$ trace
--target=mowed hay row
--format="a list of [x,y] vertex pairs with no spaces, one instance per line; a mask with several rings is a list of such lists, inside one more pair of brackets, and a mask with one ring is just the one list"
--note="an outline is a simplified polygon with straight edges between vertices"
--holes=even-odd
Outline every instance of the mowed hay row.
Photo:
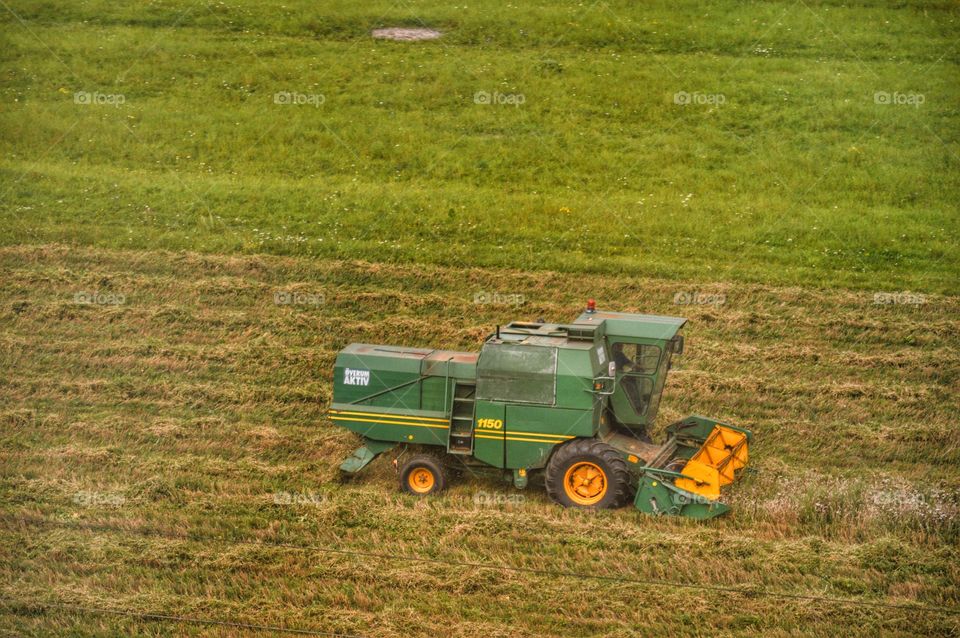
[[[31,538],[39,532],[16,523],[24,515],[52,522],[114,525],[130,531],[130,538],[109,540],[109,532],[43,531],[68,537],[92,533],[97,542],[133,545],[163,555],[172,541],[135,535],[137,531],[260,539],[563,570],[745,586],[896,602],[957,605],[957,298],[929,295],[924,305],[876,304],[871,294],[727,284],[703,289],[693,283],[606,276],[575,279],[559,274],[186,253],[83,250],[60,245],[0,249],[0,350],[9,371],[2,384],[0,480],[10,534]],[[357,443],[323,416],[330,397],[330,373],[336,350],[353,341],[476,350],[497,323],[542,316],[562,321],[576,316],[588,296],[602,307],[690,317],[687,350],[673,372],[662,405],[661,424],[694,412],[727,419],[755,430],[750,473],[728,493],[734,514],[707,524],[646,518],[629,508],[594,515],[563,510],[549,502],[540,485],[518,493],[492,477],[465,477],[446,494],[429,502],[399,496],[388,458],[379,459],[362,477],[339,484],[336,467]],[[350,567],[312,558],[295,569],[269,551],[260,565],[227,570],[243,600],[225,595],[239,609],[263,603],[272,585],[279,615],[313,621],[309,611],[293,612],[300,589],[316,589],[318,564],[346,570],[345,586],[364,593],[357,600],[387,600],[371,614],[389,617],[389,630],[427,629],[419,615],[442,614],[468,621],[463,635],[485,633],[484,620],[534,586],[568,601],[570,585],[525,577],[502,589],[487,585],[488,573],[460,572],[466,590],[478,598],[470,610],[431,607],[429,582],[412,595],[420,613],[409,612],[385,588],[368,591],[349,579]],[[198,599],[223,600],[220,589],[178,590],[181,565],[162,559],[145,573],[125,549],[106,562],[49,545],[24,572],[40,588],[58,580],[74,584],[62,590],[64,599],[94,603],[113,578],[117,593],[141,588],[151,594],[123,600],[136,609],[185,607],[214,615],[229,608],[195,606]],[[797,604],[781,618],[770,600],[672,593],[672,601],[721,610],[718,630],[788,631],[791,624],[840,614],[867,633],[879,627],[909,632],[900,617]],[[568,614],[546,614],[538,605],[519,615],[530,634],[623,631],[625,621],[689,622],[675,612],[631,604],[642,593],[609,585],[596,591],[604,606],[571,606]],[[724,303],[676,305],[677,294],[723,295]],[[929,634],[955,626],[925,617]],[[191,576],[207,586],[212,577],[198,565]],[[304,572],[302,587],[290,585],[287,571]],[[500,495],[498,505],[484,505],[480,496]],[[690,633],[696,633],[696,612],[689,613]]]
[[[125,426],[109,428],[115,437],[191,432],[216,446],[223,435],[261,445],[260,426],[289,428],[315,436],[329,395],[329,378],[336,350],[352,341],[475,350],[497,322],[541,316],[559,320],[575,316],[586,297],[634,302],[616,308],[690,316],[688,350],[673,373],[663,404],[662,424],[691,412],[711,414],[755,429],[759,459],[774,453],[794,463],[807,464],[806,455],[817,454],[820,467],[849,468],[851,453],[875,462],[896,460],[899,471],[918,477],[952,478],[942,468],[958,460],[955,401],[960,362],[955,345],[957,299],[939,296],[918,307],[902,308],[875,304],[864,294],[724,285],[725,304],[677,306],[673,297],[695,287],[655,280],[603,277],[577,281],[558,274],[409,267],[272,258],[221,258],[189,254],[94,251],[49,247],[4,249],[2,256],[10,275],[5,286],[4,322],[10,325],[2,344],[20,373],[4,382],[11,407],[51,406],[83,412],[106,411]],[[85,304],[76,302],[76,295],[122,296],[123,304]],[[474,303],[477,295],[523,296],[522,304]],[[876,335],[887,335],[891,347],[873,346]],[[198,428],[191,423],[207,419],[216,425]],[[103,423],[102,416],[80,422]],[[277,303],[300,298],[304,303]]]
[[[638,635],[636,627],[674,627],[670,634],[695,635],[706,628],[726,632],[762,632],[766,635],[789,635],[800,625],[811,630],[841,619],[856,634],[868,635],[883,630],[904,634],[915,632],[933,635],[953,631],[957,624],[948,616],[924,613],[911,617],[907,611],[852,604],[829,606],[820,600],[791,600],[702,589],[672,588],[653,582],[604,581],[588,577],[495,569],[498,559],[484,565],[457,564],[456,559],[423,563],[405,560],[406,545],[394,542],[374,556],[333,554],[315,549],[260,544],[141,538],[114,533],[57,530],[32,534],[17,555],[9,555],[4,572],[31,574],[16,590],[17,598],[54,599],[85,607],[172,611],[178,615],[369,635],[404,635],[441,632],[455,636],[506,635],[496,626],[510,623],[512,635]],[[855,570],[852,577],[836,577],[837,582],[856,588],[858,581]],[[3,529],[0,534],[8,546],[19,534]],[[702,561],[707,551],[693,551],[686,562]],[[748,548],[739,544],[740,561],[751,562]],[[70,615],[58,614],[58,627],[70,627]],[[501,543],[503,558],[511,556],[511,547]],[[799,552],[816,560],[808,547],[799,547]],[[625,550],[597,547],[593,553]],[[794,558],[788,551],[780,551],[784,561]],[[660,571],[677,578],[668,565]],[[550,570],[550,561],[537,567]]]

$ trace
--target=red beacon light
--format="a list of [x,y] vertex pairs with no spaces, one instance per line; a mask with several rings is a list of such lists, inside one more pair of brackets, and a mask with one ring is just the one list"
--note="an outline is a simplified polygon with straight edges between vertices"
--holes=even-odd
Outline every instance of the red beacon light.
[[589,313],[595,313],[596,311],[596,303],[594,299],[588,299],[586,308],[586,312]]

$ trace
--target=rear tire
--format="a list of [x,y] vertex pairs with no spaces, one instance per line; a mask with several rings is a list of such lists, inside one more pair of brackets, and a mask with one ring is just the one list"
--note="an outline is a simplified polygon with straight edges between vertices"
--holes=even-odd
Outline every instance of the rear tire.
[[438,493],[447,487],[448,480],[447,473],[441,461],[436,456],[429,454],[415,454],[406,461],[400,470],[399,477],[401,490],[417,496],[425,496]]
[[596,439],[577,439],[563,445],[554,452],[546,468],[546,488],[551,499],[560,505],[585,509],[609,509],[619,507],[626,503],[631,495],[631,477],[623,456],[611,446]]

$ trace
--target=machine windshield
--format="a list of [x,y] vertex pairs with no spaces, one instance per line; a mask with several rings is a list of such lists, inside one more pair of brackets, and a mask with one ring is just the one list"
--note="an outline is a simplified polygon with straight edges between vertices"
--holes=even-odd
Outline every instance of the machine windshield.
[[657,345],[617,342],[612,345],[611,353],[616,369],[617,383],[622,392],[621,396],[627,405],[623,407],[632,411],[635,418],[642,418],[647,414],[657,390],[655,383],[656,375],[669,359],[669,353],[665,356],[661,347]]
[[652,374],[656,372],[661,353],[661,349],[657,346],[653,345],[626,343],[614,343],[613,348],[613,356],[616,363],[618,373],[629,374]]

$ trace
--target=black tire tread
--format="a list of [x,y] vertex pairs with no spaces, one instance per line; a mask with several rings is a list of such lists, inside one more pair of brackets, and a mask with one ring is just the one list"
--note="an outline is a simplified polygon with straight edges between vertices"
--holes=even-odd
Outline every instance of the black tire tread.
[[599,503],[587,508],[598,509],[618,508],[626,504],[632,495],[631,476],[623,456],[611,446],[597,439],[576,439],[563,445],[554,452],[547,466],[545,480],[548,496],[555,502],[565,506],[583,507],[568,502],[563,484],[564,475],[571,462],[575,460],[593,460],[609,469],[608,479],[610,494]]
[[[399,471],[399,479],[401,491],[418,496],[431,496],[443,491],[449,484],[450,477],[448,469],[443,459],[438,455],[430,453],[415,453],[404,461]],[[430,492],[426,494],[418,494],[409,489],[407,481],[407,476],[412,469],[418,466],[426,466],[436,475],[436,487]]]

